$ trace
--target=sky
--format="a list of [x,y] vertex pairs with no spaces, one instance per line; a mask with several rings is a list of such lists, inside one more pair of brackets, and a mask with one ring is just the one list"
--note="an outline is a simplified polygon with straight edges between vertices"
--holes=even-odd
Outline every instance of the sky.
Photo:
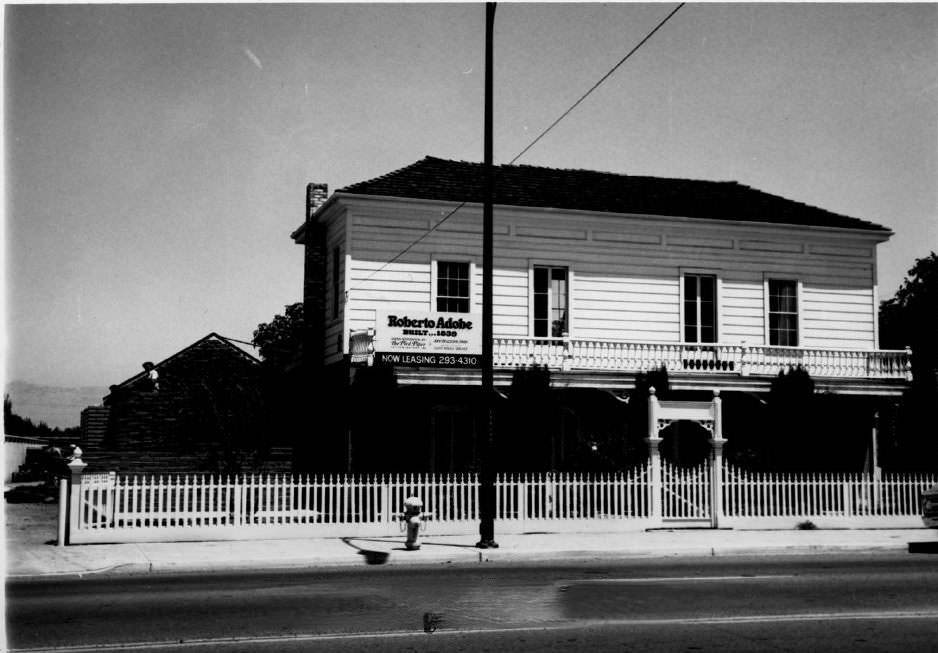
[[[42,384],[105,387],[136,374],[144,360],[161,360],[211,332],[250,341],[255,327],[302,298],[303,255],[288,235],[303,222],[306,183],[327,182],[331,190],[389,172],[429,155],[476,162],[482,159],[484,11],[482,4],[413,4],[161,5],[7,5],[4,24],[4,116],[6,379]],[[518,163],[642,175],[736,181],[778,195],[888,226],[897,234],[879,250],[880,297],[890,298],[915,260],[938,248],[938,4],[735,5],[689,4]],[[495,163],[507,163],[639,42],[675,4],[501,4],[496,13],[494,93]]]

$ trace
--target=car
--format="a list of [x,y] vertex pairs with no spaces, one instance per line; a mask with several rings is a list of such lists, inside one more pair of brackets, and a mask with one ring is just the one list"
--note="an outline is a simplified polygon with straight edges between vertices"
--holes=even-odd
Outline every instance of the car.
[[922,518],[926,527],[931,528],[938,528],[938,484],[931,487],[923,493],[922,502]]

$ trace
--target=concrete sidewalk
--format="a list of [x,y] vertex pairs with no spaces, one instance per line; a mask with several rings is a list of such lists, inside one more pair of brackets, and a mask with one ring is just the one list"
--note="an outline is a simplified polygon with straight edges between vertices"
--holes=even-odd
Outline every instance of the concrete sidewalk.
[[403,535],[384,538],[330,538],[225,542],[113,544],[55,547],[55,505],[6,505],[7,576],[12,579],[99,574],[134,574],[187,572],[206,572],[363,566],[383,557],[386,566],[415,565],[473,565],[483,563],[502,563],[610,561],[647,557],[678,556],[726,556],[730,555],[908,551],[910,542],[938,542],[938,532],[926,529],[890,530],[857,529],[833,530],[658,530],[626,533],[496,535],[499,549],[479,550],[474,547],[477,535],[437,536],[431,532],[422,538],[420,551],[405,551]]

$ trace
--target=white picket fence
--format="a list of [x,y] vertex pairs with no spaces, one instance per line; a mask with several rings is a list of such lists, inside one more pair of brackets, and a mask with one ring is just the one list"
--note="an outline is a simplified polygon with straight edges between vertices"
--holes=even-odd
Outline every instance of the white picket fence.
[[[338,536],[392,535],[400,531],[397,517],[407,496],[419,496],[429,517],[429,534],[465,534],[477,532],[479,515],[478,478],[475,474],[325,475],[320,476],[256,475],[225,477],[206,475],[141,476],[108,473],[82,475],[73,482],[69,504],[69,543],[255,539]],[[819,526],[844,525],[921,526],[919,508],[922,492],[938,481],[938,474],[886,474],[881,479],[861,474],[758,474],[724,465],[719,500],[714,507],[715,492],[709,463],[687,470],[661,460],[661,478],[656,487],[651,463],[624,472],[603,474],[553,473],[499,475],[496,480],[496,530],[501,533],[583,531],[605,532],[663,526],[676,521],[707,521],[717,509],[721,526],[794,528],[800,521],[811,520]]]
[[711,520],[712,508],[711,468],[708,461],[694,467],[684,468],[662,460],[662,520],[699,521]]
[[761,473],[749,472],[727,464],[723,468],[723,511],[728,525],[758,521],[769,527],[772,523],[790,523],[792,519],[819,520],[828,525],[889,524],[906,525],[921,526],[920,516],[922,495],[925,490],[938,483],[938,473],[887,473],[877,476],[864,473]]

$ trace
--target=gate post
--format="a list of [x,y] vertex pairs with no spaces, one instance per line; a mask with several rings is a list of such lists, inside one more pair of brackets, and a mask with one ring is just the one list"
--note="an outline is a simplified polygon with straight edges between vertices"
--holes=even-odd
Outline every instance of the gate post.
[[723,516],[723,490],[722,486],[723,478],[723,448],[726,442],[722,435],[722,403],[719,390],[714,390],[712,403],[713,421],[713,437],[709,440],[712,448],[711,457],[711,528],[719,528]]
[[655,388],[650,386],[648,402],[648,436],[644,439],[649,448],[649,455],[650,507],[649,517],[656,522],[660,522],[662,518],[662,499],[661,462],[659,448],[661,439],[658,435],[658,401]]
[[59,480],[58,514],[57,531],[57,546],[64,547],[66,543],[67,535],[68,496],[68,490],[69,480],[63,476]]
[[80,490],[83,471],[87,464],[80,459],[80,453],[76,453],[74,458],[67,464],[71,474],[69,482],[69,505],[66,529],[66,538],[65,543],[70,545],[71,539],[72,531],[77,530],[81,523],[80,517],[81,509],[81,492]]

